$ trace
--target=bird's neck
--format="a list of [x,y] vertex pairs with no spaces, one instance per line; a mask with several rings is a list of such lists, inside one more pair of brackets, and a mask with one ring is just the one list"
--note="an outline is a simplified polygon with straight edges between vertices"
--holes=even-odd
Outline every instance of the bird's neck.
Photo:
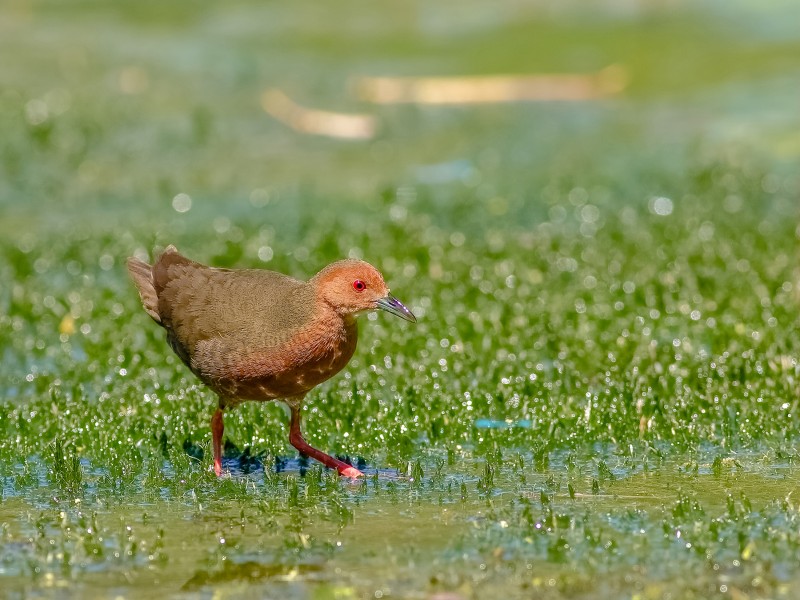
[[310,329],[316,331],[321,338],[329,339],[330,343],[337,344],[347,340],[353,340],[357,338],[358,330],[356,315],[352,314],[342,314],[337,311],[327,303],[322,302],[315,312]]

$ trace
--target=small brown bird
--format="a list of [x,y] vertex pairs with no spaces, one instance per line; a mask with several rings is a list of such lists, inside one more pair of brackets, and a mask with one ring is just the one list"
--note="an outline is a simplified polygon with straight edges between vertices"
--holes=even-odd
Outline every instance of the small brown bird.
[[224,411],[246,400],[266,401],[280,399],[291,409],[290,443],[302,453],[315,459],[342,475],[355,478],[363,475],[359,470],[309,445],[302,437],[300,426],[303,399],[310,390],[339,372],[348,362],[355,351],[358,333],[356,317],[365,311],[381,309],[412,322],[417,322],[412,312],[391,295],[379,271],[366,262],[349,259],[332,263],[306,282],[272,271],[256,269],[236,270],[209,267],[186,258],[170,245],[152,266],[135,258],[128,258],[127,265],[147,313],[167,331],[167,339],[174,351],[196,376],[219,395],[219,405],[211,420],[215,474],[220,475]]

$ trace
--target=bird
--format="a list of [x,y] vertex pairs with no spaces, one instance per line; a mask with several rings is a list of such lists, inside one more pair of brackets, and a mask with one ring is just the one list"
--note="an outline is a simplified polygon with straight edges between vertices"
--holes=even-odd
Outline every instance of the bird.
[[352,479],[364,476],[360,470],[308,444],[301,433],[301,412],[307,393],[343,369],[354,354],[358,337],[357,316],[378,308],[412,323],[417,322],[414,314],[391,294],[379,270],[363,260],[345,259],[330,263],[306,282],[278,272],[262,269],[231,269],[210,267],[186,258],[170,244],[151,265],[135,257],[127,258],[127,269],[148,315],[166,330],[167,341],[175,353],[196,376],[218,396],[218,405],[210,422],[215,475],[222,476],[222,440],[224,429],[224,413],[245,401],[283,401],[290,409],[290,442],[299,452]]

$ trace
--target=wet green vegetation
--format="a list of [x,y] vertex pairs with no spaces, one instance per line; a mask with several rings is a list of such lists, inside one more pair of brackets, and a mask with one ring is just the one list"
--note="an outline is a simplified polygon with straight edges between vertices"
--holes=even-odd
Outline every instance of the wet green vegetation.
[[[20,59],[0,62],[0,465],[0,589],[10,597],[176,597],[356,599],[367,598],[789,598],[800,582],[799,349],[800,128],[796,108],[800,38],[786,25],[797,10],[756,8],[748,3],[678,7],[601,3],[586,15],[579,6],[454,14],[435,7],[369,9],[333,30],[328,7],[239,3],[165,8],[150,2],[109,6],[84,2],[15,2],[0,8],[0,52]],[[306,277],[343,255],[360,256],[381,267],[394,293],[419,316],[415,326],[384,315],[362,318],[360,347],[345,371],[310,394],[304,422],[309,443],[366,466],[367,480],[352,484],[299,459],[288,443],[288,420],[277,404],[246,404],[226,416],[226,478],[211,474],[209,421],[216,399],[183,368],[143,310],[124,272],[124,257],[147,254],[171,242],[188,256],[217,266],[264,267]],[[426,75],[596,71],[613,62],[626,69],[631,83],[621,96],[600,101],[447,108],[366,105],[349,96],[347,78],[357,75]],[[303,105],[377,115],[381,129],[371,142],[347,142],[301,135],[270,119],[258,105],[265,87],[281,87]]]

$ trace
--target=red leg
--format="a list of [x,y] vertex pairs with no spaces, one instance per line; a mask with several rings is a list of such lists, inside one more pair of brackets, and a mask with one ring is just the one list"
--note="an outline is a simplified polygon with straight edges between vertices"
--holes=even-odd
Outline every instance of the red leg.
[[214,461],[214,470],[216,475],[219,476],[222,474],[222,465],[221,461],[222,455],[222,438],[224,429],[223,412],[219,407],[214,414],[211,420],[212,441]]
[[290,406],[291,412],[290,435],[290,443],[298,450],[302,453],[320,462],[329,468],[336,469],[340,475],[355,479],[363,476],[363,473],[357,469],[311,446],[303,439],[300,427],[301,417],[300,410],[300,406]]

